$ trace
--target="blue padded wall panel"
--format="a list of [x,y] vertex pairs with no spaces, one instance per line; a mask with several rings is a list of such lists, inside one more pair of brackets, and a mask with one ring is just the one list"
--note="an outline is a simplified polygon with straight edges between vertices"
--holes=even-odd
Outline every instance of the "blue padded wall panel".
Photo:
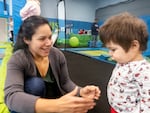
[[14,41],[16,41],[16,37],[21,23],[22,22],[19,12],[20,14],[20,9],[25,5],[26,1],[27,0],[13,0],[13,4],[12,2],[13,6],[13,12],[14,26]]

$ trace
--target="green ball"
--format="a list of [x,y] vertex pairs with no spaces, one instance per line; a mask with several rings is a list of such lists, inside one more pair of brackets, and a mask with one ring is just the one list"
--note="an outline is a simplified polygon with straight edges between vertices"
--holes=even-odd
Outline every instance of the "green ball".
[[76,37],[71,37],[69,40],[69,45],[72,47],[78,47],[79,45],[79,39]]

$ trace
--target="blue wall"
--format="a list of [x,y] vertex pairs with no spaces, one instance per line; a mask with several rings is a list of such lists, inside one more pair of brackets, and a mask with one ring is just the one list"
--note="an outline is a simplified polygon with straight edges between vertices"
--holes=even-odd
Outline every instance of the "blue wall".
[[6,17],[6,19],[9,15],[9,6],[10,5],[6,4],[6,10],[7,14],[4,14],[4,2],[0,1],[0,17]]
[[14,25],[14,40],[15,42],[16,38],[20,25],[22,21],[20,15],[19,16],[20,10],[24,5],[26,2],[26,0],[13,0],[13,4],[12,2],[13,8],[13,13],[12,17],[13,15]]

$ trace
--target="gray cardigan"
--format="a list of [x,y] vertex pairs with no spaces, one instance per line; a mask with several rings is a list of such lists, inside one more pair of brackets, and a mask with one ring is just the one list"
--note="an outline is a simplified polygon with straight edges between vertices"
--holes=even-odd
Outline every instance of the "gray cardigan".
[[[30,75],[31,76],[37,76],[37,73],[35,64],[32,56],[28,50],[19,50],[15,52],[10,59],[7,66],[7,73],[5,85],[5,99],[6,105],[12,110],[21,113],[34,113],[35,103],[38,98],[40,97],[32,95],[31,95],[24,92],[24,76]],[[64,94],[71,91],[75,88],[76,84],[72,82],[69,76],[66,60],[63,54],[59,49],[52,47],[50,51],[49,58],[52,70],[57,83],[60,90],[62,94]]]

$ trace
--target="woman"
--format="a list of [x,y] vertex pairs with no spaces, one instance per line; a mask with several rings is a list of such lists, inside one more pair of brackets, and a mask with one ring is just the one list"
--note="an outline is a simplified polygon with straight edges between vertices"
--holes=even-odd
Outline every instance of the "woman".
[[52,41],[52,30],[50,26],[48,21],[44,18],[40,16],[31,16],[24,21],[20,27],[16,43],[14,49],[14,53],[8,63],[7,71],[7,75],[5,85],[5,101],[10,110],[21,113],[50,113],[54,112],[61,113],[86,113],[90,109],[92,109],[95,105],[94,100],[99,98],[100,94],[100,89],[96,86],[87,86],[83,88],[79,87],[73,82],[71,80],[68,73],[67,64],[64,56],[60,50],[56,48],[52,47],[53,42]]

